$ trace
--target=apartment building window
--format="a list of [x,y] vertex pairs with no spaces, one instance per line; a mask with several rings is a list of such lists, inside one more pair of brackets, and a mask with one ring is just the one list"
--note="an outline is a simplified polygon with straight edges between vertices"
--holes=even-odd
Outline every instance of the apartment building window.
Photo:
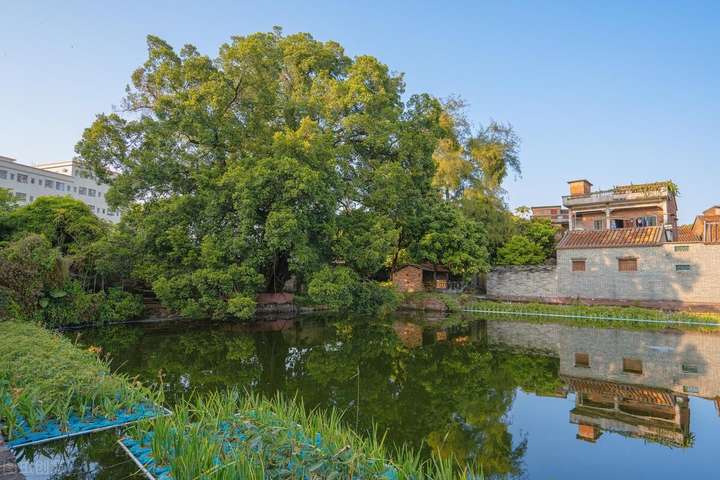
[[642,216],[637,218],[635,222],[637,228],[638,227],[645,227],[656,226],[657,224],[657,217],[655,216]]
[[675,246],[674,247],[674,251],[677,252],[688,252],[690,249],[689,245],[677,245]]
[[587,353],[582,352],[578,352],[576,353],[575,354],[575,367],[586,368],[590,368],[590,363],[589,354]]
[[87,195],[87,188],[85,187],[79,187],[78,192],[81,195]]
[[90,208],[92,212],[95,212],[96,210],[95,206],[93,205],[89,205]]
[[618,271],[623,272],[633,272],[638,270],[637,258],[618,258]]
[[91,197],[95,197],[96,195],[96,190],[92,189],[88,189],[88,195]]
[[687,264],[679,264],[675,265],[675,270],[678,272],[688,272],[692,270],[691,265]]
[[65,190],[64,189],[64,184],[61,182],[56,182],[56,190],[61,191]]
[[30,177],[30,182],[31,184],[35,184],[35,179],[32,177]]
[[52,189],[54,185],[54,182],[51,180],[47,180],[47,178],[44,182],[44,186],[47,188],[51,188]]
[[28,176],[24,174],[18,174],[17,177],[17,182],[27,184],[28,182]]
[[10,180],[14,180],[15,179],[15,175],[14,173],[10,173]]
[[584,259],[572,259],[572,271],[575,272],[582,272],[586,271],[586,260]]
[[603,230],[605,227],[605,221],[603,220],[594,220],[593,223],[593,229],[596,230]]
[[692,374],[697,374],[699,373],[699,369],[698,365],[692,364],[682,364],[682,371],[683,373]]
[[627,373],[638,374],[643,374],[643,368],[642,361],[638,359],[628,358],[623,358],[623,372]]
[[19,192],[15,192],[15,199],[19,201],[25,201],[27,197],[25,193]]
[[0,179],[7,179],[7,173],[9,173],[5,170],[0,170]]

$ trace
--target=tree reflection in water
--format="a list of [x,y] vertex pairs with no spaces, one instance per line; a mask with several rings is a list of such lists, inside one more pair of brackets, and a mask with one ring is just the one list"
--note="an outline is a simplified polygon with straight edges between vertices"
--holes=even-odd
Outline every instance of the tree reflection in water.
[[326,318],[304,318],[285,330],[257,327],[252,330],[227,324],[213,326],[184,324],[118,327],[83,333],[80,342],[101,346],[119,368],[146,381],[156,381],[161,371],[169,403],[193,391],[208,391],[237,386],[271,395],[278,392],[291,396],[298,394],[308,408],[334,406],[346,411],[349,423],[361,431],[371,429],[374,424],[387,433],[387,440],[397,446],[406,445],[421,449],[426,457],[433,450],[443,457],[451,457],[482,469],[487,477],[515,477],[523,474],[523,457],[527,448],[527,439],[513,437],[509,430],[508,413],[518,388],[530,392],[547,393],[559,389],[558,360],[547,355],[489,347],[484,342],[481,325],[473,324],[448,329],[399,320],[354,320]]

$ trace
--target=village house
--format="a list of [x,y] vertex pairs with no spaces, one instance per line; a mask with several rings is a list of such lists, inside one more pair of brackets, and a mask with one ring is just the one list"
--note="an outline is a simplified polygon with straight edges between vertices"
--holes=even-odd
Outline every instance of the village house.
[[487,278],[488,295],[497,298],[565,303],[580,300],[590,303],[629,304],[673,308],[705,308],[720,309],[720,233],[720,206],[711,207],[696,217],[693,225],[678,225],[676,187],[670,182],[620,186],[609,190],[593,191],[589,181],[583,179],[569,182],[569,195],[563,197],[563,204],[568,211],[568,230],[557,245],[557,266],[495,268]]
[[559,205],[554,205],[552,206],[537,206],[531,207],[531,217],[534,219],[544,219],[549,220],[552,224],[560,227],[566,230],[569,226],[569,210]]

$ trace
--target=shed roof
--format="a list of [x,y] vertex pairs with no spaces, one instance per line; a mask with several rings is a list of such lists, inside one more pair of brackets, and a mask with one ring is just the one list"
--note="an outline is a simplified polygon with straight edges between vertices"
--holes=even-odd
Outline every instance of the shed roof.
[[449,269],[446,267],[441,265],[437,265],[427,262],[420,264],[410,263],[399,265],[396,270],[398,271],[404,268],[409,267],[417,268],[422,270],[440,272],[449,272]]
[[639,247],[656,246],[662,244],[663,238],[663,227],[659,226],[645,227],[618,229],[591,231],[570,231],[565,234],[558,244],[557,249],[563,249],[602,248],[623,247]]

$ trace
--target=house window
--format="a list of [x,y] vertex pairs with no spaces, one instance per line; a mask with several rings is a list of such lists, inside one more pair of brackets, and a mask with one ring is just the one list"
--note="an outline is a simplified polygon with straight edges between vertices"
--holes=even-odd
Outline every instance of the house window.
[[593,229],[596,230],[603,230],[605,227],[605,221],[603,220],[594,220],[593,225]]
[[691,265],[685,264],[679,264],[675,265],[675,270],[678,272],[686,272],[691,271]]
[[582,272],[586,271],[586,260],[584,259],[573,259],[572,262],[572,271],[575,272]]
[[690,248],[688,245],[677,245],[675,246],[674,247],[674,251],[677,252],[688,252]]
[[692,386],[684,385],[683,387],[683,391],[684,393],[695,394],[699,394],[700,390],[698,386]]
[[92,189],[88,189],[88,195],[91,197],[95,197],[96,195],[96,190]]
[[627,373],[638,374],[643,374],[643,368],[642,361],[638,359],[627,358],[623,358],[623,372]]
[[61,191],[65,190],[64,189],[64,184],[61,182],[56,182],[56,190]]
[[620,229],[624,228],[625,224],[624,220],[622,219],[612,219],[611,222],[611,229]]
[[54,184],[55,183],[51,180],[47,180],[47,178],[44,182],[44,186],[47,188],[53,188]]
[[589,368],[590,367],[590,363],[589,354],[587,353],[582,352],[579,352],[575,353],[575,367],[585,368]]
[[17,177],[17,182],[27,184],[28,182],[28,176],[24,174],[18,174]]
[[682,364],[682,372],[685,373],[695,374],[699,373],[699,368],[697,365],[693,364]]
[[637,258],[619,258],[618,261],[618,271],[623,272],[633,272],[638,270],[637,262]]
[[83,195],[87,195],[87,188],[85,187],[79,187],[78,192],[79,194]]
[[656,226],[657,224],[657,217],[655,216],[641,216],[643,217],[638,217],[635,222],[636,227],[645,227]]
[[0,179],[7,179],[7,173],[9,173],[5,170],[0,170]]

